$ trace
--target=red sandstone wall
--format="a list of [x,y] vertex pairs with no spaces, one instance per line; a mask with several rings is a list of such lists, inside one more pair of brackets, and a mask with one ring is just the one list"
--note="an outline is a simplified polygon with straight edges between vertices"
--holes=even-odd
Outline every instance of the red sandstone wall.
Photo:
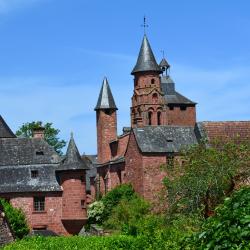
[[[18,194],[18,197],[10,197],[10,202],[14,207],[21,208],[24,212],[28,221],[29,225],[31,229],[36,228],[42,228],[44,227],[57,233],[57,234],[68,235],[68,233],[65,229],[61,221],[62,213],[62,199],[61,194],[51,193],[27,193],[22,195]],[[33,209],[33,196],[37,196],[39,195],[43,196],[46,195],[45,200],[45,212],[35,212]]]
[[[86,207],[86,188],[85,175],[84,171],[76,171],[68,172],[69,171],[60,174],[60,181],[63,189],[62,202],[62,219],[65,220],[86,220],[87,216]],[[82,201],[84,201],[84,204],[81,204]]]
[[167,119],[167,124],[170,125],[175,125],[190,126],[194,126],[196,122],[196,108],[194,107],[187,107],[187,109],[185,110],[180,110],[180,107],[174,107],[174,110],[167,110],[167,115],[166,113]]
[[165,176],[166,176],[166,172],[160,169],[162,164],[166,164],[166,156],[164,155],[143,155],[142,160],[144,177],[143,179],[144,185],[143,183],[144,189],[144,190],[143,194],[144,198],[151,201],[155,201],[159,199],[159,195],[162,190],[163,186],[162,181]]
[[127,148],[129,138],[129,134],[127,134],[125,135],[120,137],[119,139],[118,150],[117,155],[120,156],[124,156],[125,152]]
[[143,180],[144,176],[142,162],[142,157],[139,151],[133,132],[131,132],[125,157],[125,165],[124,182],[127,183],[131,183],[133,186],[136,192],[137,192],[141,195],[145,194],[144,193],[144,185]]
[[113,111],[111,115],[105,114],[104,110],[98,110],[97,113],[97,119],[96,117],[97,123],[97,142],[98,158],[98,162],[100,163],[104,163],[110,160],[111,156],[111,153],[109,145],[110,141],[116,139],[117,135],[117,124],[116,111]]

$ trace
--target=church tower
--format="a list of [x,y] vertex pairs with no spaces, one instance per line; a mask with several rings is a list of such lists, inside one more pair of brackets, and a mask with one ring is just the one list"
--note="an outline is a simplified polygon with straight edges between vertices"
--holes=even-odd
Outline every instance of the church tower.
[[111,157],[111,153],[109,143],[117,137],[117,117],[116,112],[117,108],[110,88],[108,82],[107,78],[105,77],[102,85],[97,104],[95,108],[96,113],[97,131],[98,163],[100,164],[109,161]]
[[139,127],[149,125],[160,125],[164,124],[165,117],[164,113],[164,94],[161,90],[161,82],[160,75],[162,71],[161,67],[157,63],[146,35],[144,35],[136,65],[135,66],[131,73],[134,77],[134,92],[132,97],[131,118],[131,127]]

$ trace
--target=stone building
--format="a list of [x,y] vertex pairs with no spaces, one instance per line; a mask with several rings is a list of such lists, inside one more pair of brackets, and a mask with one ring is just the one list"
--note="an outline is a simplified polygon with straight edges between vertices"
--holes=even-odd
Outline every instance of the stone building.
[[61,235],[77,234],[85,223],[87,219],[86,208],[87,204],[86,185],[86,171],[88,168],[86,161],[81,158],[72,135],[69,142],[67,152],[65,157],[61,158],[55,151],[44,139],[43,129],[35,131],[33,138],[17,138],[0,115],[0,197],[9,201],[13,206],[22,208],[27,218],[30,228],[34,231],[42,231],[49,230]]
[[162,187],[162,178],[166,176],[166,172],[161,170],[160,166],[172,162],[174,158],[178,158],[181,149],[197,143],[202,139],[211,140],[218,138],[221,139],[239,137],[243,140],[249,140],[250,136],[250,121],[228,122],[196,122],[196,103],[176,91],[175,83],[169,75],[169,70],[170,66],[164,57],[158,65],[146,35],[144,35],[136,64],[131,73],[134,78],[134,89],[132,97],[132,104],[130,109],[131,125],[123,129],[123,135],[117,136],[117,108],[110,87],[106,78],[104,79],[96,107],[95,106],[97,125],[97,145],[98,159],[96,183],[96,191],[100,192],[104,194],[119,184],[124,183],[131,183],[136,191],[147,199],[153,201],[157,199],[158,194]]

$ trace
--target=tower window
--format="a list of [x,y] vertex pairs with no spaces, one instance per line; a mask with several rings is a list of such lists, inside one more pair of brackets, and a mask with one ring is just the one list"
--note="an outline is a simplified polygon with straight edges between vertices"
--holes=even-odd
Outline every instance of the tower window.
[[157,124],[160,125],[161,125],[161,112],[157,112]]
[[33,204],[34,211],[36,211],[40,212],[45,210],[45,197],[34,197]]
[[44,152],[42,151],[36,151],[36,155],[44,155]]
[[180,110],[183,111],[185,111],[187,107],[183,105],[181,107],[180,105]]
[[31,170],[31,178],[37,178],[38,176],[38,170]]
[[151,84],[154,84],[155,83],[155,79],[151,79]]
[[106,115],[111,115],[112,114],[112,110],[109,109],[105,109],[104,112]]
[[174,106],[169,106],[170,111],[171,110],[174,110]]
[[152,125],[152,112],[149,112],[148,115],[148,125]]

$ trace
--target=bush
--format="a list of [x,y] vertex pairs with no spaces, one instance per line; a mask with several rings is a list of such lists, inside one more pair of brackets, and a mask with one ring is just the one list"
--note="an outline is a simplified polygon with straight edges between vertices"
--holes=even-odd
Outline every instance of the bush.
[[102,218],[104,210],[104,205],[102,201],[97,201],[93,202],[93,203],[89,205],[88,209],[87,213],[88,211],[88,220],[90,224],[97,223],[101,222],[102,220]]
[[28,250],[26,249],[35,250],[74,250],[105,250],[109,249],[116,250],[129,249],[133,250],[156,249],[161,249],[159,248],[153,248],[147,241],[146,237],[136,237],[126,236],[121,236],[97,237],[81,237],[77,236],[69,237],[46,237],[48,238],[40,237],[32,237],[21,240],[6,246],[3,250]]
[[219,206],[216,210],[216,215],[206,220],[202,228],[203,229],[201,233],[195,235],[191,238],[187,238],[188,245],[196,249],[250,249],[250,188],[246,187],[234,193],[231,198],[226,198],[223,205]]
[[116,187],[106,194],[101,200],[103,202],[105,209],[104,207],[104,211],[103,218],[108,218],[111,213],[113,208],[122,200],[129,200],[136,196],[137,196],[134,191],[131,184],[123,184]]
[[14,233],[16,238],[21,239],[26,235],[29,233],[29,228],[24,214],[22,210],[20,209],[15,208],[9,203],[3,199],[0,199],[0,201],[4,209],[4,211],[12,229]]
[[149,213],[149,209],[150,207],[149,203],[139,197],[135,196],[130,199],[131,200],[123,199],[121,200],[116,207],[114,207],[110,216],[108,219],[104,224],[105,227],[118,230],[128,235],[137,235],[138,225],[137,226],[138,221],[144,217],[145,215]]

